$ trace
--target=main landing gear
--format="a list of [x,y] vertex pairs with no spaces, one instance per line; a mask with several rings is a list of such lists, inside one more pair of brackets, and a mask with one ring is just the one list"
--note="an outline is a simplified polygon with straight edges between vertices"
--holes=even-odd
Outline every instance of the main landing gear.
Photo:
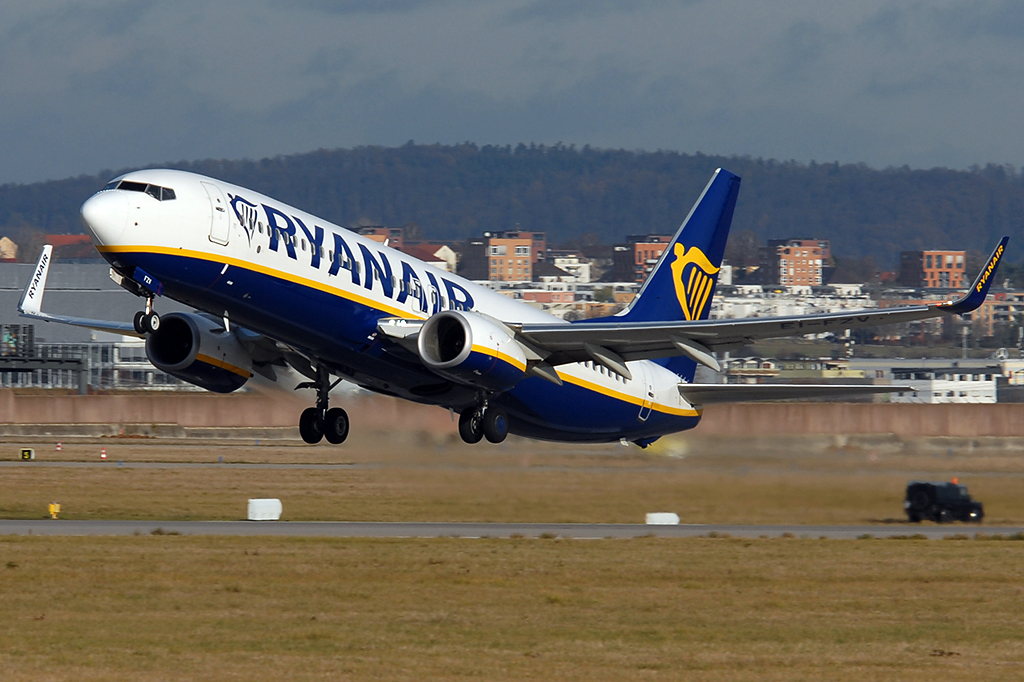
[[315,444],[325,438],[330,444],[342,444],[349,434],[349,419],[346,411],[341,408],[329,408],[329,393],[341,380],[340,378],[333,383],[330,382],[330,374],[322,365],[318,365],[317,370],[318,377],[316,381],[300,383],[296,388],[317,388],[316,406],[307,408],[301,413],[299,423],[300,436],[306,443]]
[[508,434],[509,423],[507,415],[501,407],[489,404],[485,399],[480,405],[467,408],[460,414],[459,425],[459,433],[464,441],[471,444],[479,442],[484,436],[490,443],[499,443],[505,440]]
[[156,332],[160,326],[160,317],[153,309],[153,297],[149,295],[146,299],[146,306],[145,310],[136,312],[133,320],[135,330],[138,334],[143,335]]

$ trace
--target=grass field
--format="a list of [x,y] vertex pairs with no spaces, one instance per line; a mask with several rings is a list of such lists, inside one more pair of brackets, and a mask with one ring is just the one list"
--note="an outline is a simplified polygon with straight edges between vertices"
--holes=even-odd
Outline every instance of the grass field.
[[[296,446],[287,444],[234,445],[107,439],[65,444],[60,453],[39,448],[39,459],[89,463],[96,466],[66,468],[29,465],[4,469],[0,478],[0,518],[42,518],[49,502],[60,502],[64,519],[229,520],[244,518],[248,497],[280,497],[286,520],[561,522],[640,523],[650,511],[672,511],[691,523],[861,524],[903,519],[902,501],[906,482],[911,478],[946,479],[957,475],[986,506],[986,524],[1024,525],[1024,457],[1011,450],[985,449],[932,455],[915,450],[893,453],[863,447],[810,445],[778,438],[775,446],[672,440],[652,452],[618,446],[567,446],[514,439],[499,447],[473,447],[415,434],[397,434],[389,438],[358,440],[341,448]],[[231,465],[241,463],[350,465],[332,468],[251,469]],[[204,467],[144,468],[145,462],[163,462]],[[100,466],[99,447],[106,447],[109,460]]]
[[605,541],[529,540],[336,540],[173,537],[164,535],[121,538],[0,538],[0,665],[4,680],[283,680],[356,679],[616,680],[629,679],[742,680],[1019,680],[1024,664],[1024,596],[1020,570],[1024,542],[1003,541],[646,539]]
[[[148,536],[111,538],[0,537],[0,680],[411,680],[418,679],[553,680],[1019,680],[1024,666],[1024,542],[1008,540],[743,540],[724,538],[605,540],[354,540]],[[60,454],[38,443],[39,462],[0,468],[0,518],[41,518],[51,500],[62,503],[64,518],[239,519],[249,497],[280,497],[288,520],[640,522],[647,511],[675,511],[688,523],[902,523],[902,492],[908,478],[960,478],[987,507],[983,527],[951,526],[950,532],[998,531],[995,524],[1024,524],[1024,462],[1012,448],[929,449],[779,439],[775,442],[675,440],[652,452],[614,446],[569,447],[510,439],[504,446],[471,448],[434,435],[359,436],[344,448],[309,448],[286,443],[233,445],[139,439],[99,439],[65,443]],[[242,468],[243,463],[337,465],[318,468]],[[0,445],[15,459],[18,443]],[[108,462],[98,463],[99,447],[107,447]],[[37,466],[60,459],[73,467]]]

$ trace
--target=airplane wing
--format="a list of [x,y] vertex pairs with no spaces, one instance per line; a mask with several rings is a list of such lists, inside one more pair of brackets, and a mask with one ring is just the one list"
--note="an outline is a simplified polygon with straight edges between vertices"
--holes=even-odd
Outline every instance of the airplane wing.
[[959,299],[939,304],[908,306],[882,310],[868,310],[788,317],[658,322],[619,322],[609,321],[568,324],[563,323],[510,325],[521,339],[546,355],[543,360],[551,366],[594,359],[614,369],[624,361],[686,355],[716,371],[721,368],[712,353],[745,345],[755,340],[843,330],[926,319],[949,314],[963,314],[973,311],[985,301],[997,267],[1009,238],[1004,236],[966,294]]
[[[45,313],[41,309],[49,268],[52,258],[52,245],[45,245],[32,276],[27,285],[18,306],[20,315],[27,318],[76,326],[128,336],[146,338],[135,329],[133,323],[101,320]],[[307,357],[298,350],[264,335],[237,326],[233,328],[239,341],[248,349],[253,361],[253,370],[271,381],[277,381],[275,366],[290,366],[300,374],[311,379],[316,379],[316,373]]]
[[45,313],[41,309],[49,267],[52,260],[52,245],[46,244],[43,249],[33,274],[26,287],[18,306],[19,313],[23,317],[50,322],[54,322],[136,337],[142,337],[135,329],[132,323],[108,321]]

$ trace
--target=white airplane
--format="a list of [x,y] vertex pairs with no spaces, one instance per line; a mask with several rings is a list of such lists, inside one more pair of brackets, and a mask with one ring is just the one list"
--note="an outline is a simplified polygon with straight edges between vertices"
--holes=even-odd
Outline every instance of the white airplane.
[[[343,378],[375,392],[459,411],[459,432],[466,442],[501,442],[508,433],[560,441],[610,442],[624,439],[645,447],[663,435],[696,427],[706,404],[894,391],[892,386],[694,384],[697,363],[719,369],[715,354],[760,339],[857,328],[970,312],[984,301],[1008,239],[1004,236],[965,297],[941,304],[803,316],[733,320],[707,320],[741,179],[721,168],[717,170],[632,303],[617,316],[569,323],[251,190],[195,174],[171,170],[141,170],[116,178],[84,203],[80,213],[96,247],[111,266],[111,278],[146,302],[131,324],[44,313],[41,306],[52,250],[46,246],[18,307],[24,317],[144,337],[149,360],[162,371],[215,392],[230,392],[242,387],[255,372],[275,381],[277,368],[290,366],[310,380],[300,386],[316,389],[316,402],[298,420],[304,441],[342,443],[350,430],[346,411],[329,407],[329,390]],[[158,315],[154,304],[161,295],[189,305],[197,312]]]

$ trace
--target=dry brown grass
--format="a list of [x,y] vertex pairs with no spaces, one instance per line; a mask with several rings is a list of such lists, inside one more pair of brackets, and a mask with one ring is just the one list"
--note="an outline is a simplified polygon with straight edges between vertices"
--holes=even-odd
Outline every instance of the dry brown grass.
[[[297,446],[288,443],[233,445],[139,439],[103,439],[65,444],[61,453],[38,447],[39,459],[90,463],[96,466],[68,468],[39,466],[40,462],[3,469],[0,478],[0,518],[41,518],[49,502],[61,502],[63,519],[121,518],[166,520],[237,519],[244,516],[248,497],[282,498],[286,520],[573,522],[638,523],[651,511],[673,511],[692,523],[760,523],[861,524],[902,518],[902,495],[910,478],[947,478],[956,474],[986,506],[987,524],[1024,524],[1024,458],[989,450],[940,454],[884,452],[861,446],[838,447],[781,439],[773,447],[762,443],[755,448],[745,441],[711,445],[698,442],[670,443],[660,454],[615,445],[572,446],[513,440],[504,445],[472,447],[439,438],[401,432],[376,440],[366,437],[342,448]],[[235,467],[238,463],[346,465],[333,467],[268,469]],[[153,462],[193,465],[179,468],[148,468],[136,465]],[[99,465],[99,447],[107,448],[108,462]],[[18,449],[10,445],[11,460]]]
[[246,680],[385,679],[588,680],[657,679],[718,680],[1018,680],[1024,661],[1024,598],[1019,569],[1024,543],[1003,541],[653,540],[357,540],[160,537],[120,538],[0,538],[0,666],[4,680]]
[[[650,539],[594,541],[540,540],[355,540],[179,537],[163,535],[120,538],[0,538],[0,680],[263,680],[368,679],[605,680],[638,679],[737,680],[1017,680],[1024,658],[1024,592],[1019,578],[1024,542],[999,541]],[[996,449],[952,453],[785,440],[771,443],[672,441],[660,454],[613,446],[564,446],[513,440],[500,447],[467,447],[436,435],[358,436],[343,448],[108,439],[65,443],[60,460],[95,462],[103,445],[110,461],[101,466],[54,468],[34,464],[0,468],[0,518],[40,518],[51,501],[62,502],[64,518],[238,519],[248,497],[280,497],[289,520],[640,522],[647,511],[675,511],[690,523],[860,523],[901,517],[902,490],[909,477],[940,478],[956,473],[986,505],[990,521],[1024,523],[1024,462]],[[238,463],[350,463],[350,467],[265,469],[231,466]],[[144,468],[141,462],[214,463],[222,456],[227,466]],[[40,459],[57,459],[56,453],[39,443]],[[18,443],[4,446],[15,459]]]

